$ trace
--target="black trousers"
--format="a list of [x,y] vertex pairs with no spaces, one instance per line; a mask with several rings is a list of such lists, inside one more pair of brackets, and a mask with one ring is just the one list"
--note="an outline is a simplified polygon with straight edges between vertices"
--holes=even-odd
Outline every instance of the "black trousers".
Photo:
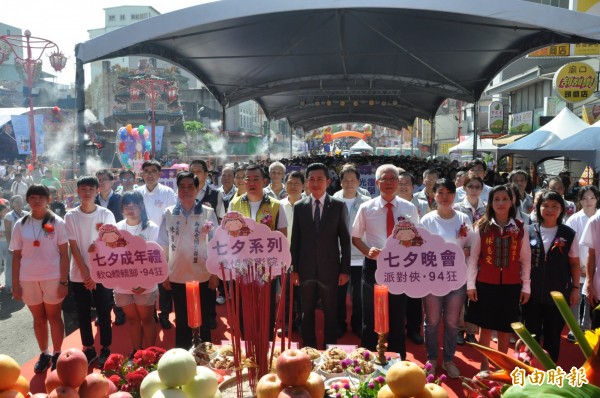
[[346,320],[347,316],[346,299],[348,293],[348,289],[351,283],[347,283],[344,285],[338,286],[337,299],[337,326],[339,330],[346,331],[347,327]]
[[102,284],[96,284],[96,289],[90,291],[80,282],[72,282],[74,297],[77,308],[79,325],[82,343],[86,347],[94,347],[94,337],[92,331],[91,320],[92,296],[96,311],[100,334],[100,342],[103,347],[109,347],[112,343],[111,309],[113,293],[112,289],[105,288]]
[[[362,302],[363,326],[361,342],[361,346],[375,352],[378,339],[378,337],[374,330],[374,292],[376,261],[371,259],[365,258],[362,275]],[[398,295],[389,294],[389,320],[388,351],[393,352],[397,352],[402,360],[406,359],[406,336],[405,327],[407,298],[409,297],[404,294]]]
[[553,361],[557,361],[559,356],[561,332],[566,324],[558,309],[555,305],[545,304],[530,301],[522,307],[523,323],[530,332],[536,335],[536,340],[540,341],[540,336],[543,336],[543,347],[549,354]]
[[302,317],[301,334],[303,341],[303,346],[317,347],[315,328],[315,314],[317,299],[321,298],[324,314],[324,345],[337,343],[337,325],[338,285],[333,286],[327,285],[317,280],[310,280],[308,281],[301,281],[300,285],[302,312]]
[[[293,297],[292,320],[292,325],[288,326],[297,330],[300,325],[301,321],[301,297],[300,290],[299,286],[294,286]],[[287,324],[289,317],[289,306],[290,296],[291,282],[291,278],[288,274],[287,281],[286,291],[285,298],[285,317],[284,324]],[[276,279],[281,290],[282,286],[282,281],[280,275]]]
[[420,334],[423,323],[423,309],[422,298],[414,298],[408,297],[407,301],[406,318],[406,327],[407,333],[415,333]]
[[[186,293],[186,285],[183,283],[177,283],[171,282],[173,300],[176,319],[175,324],[176,328],[175,333],[175,347],[179,348],[188,349],[192,347],[192,330],[188,325]],[[215,290],[208,289],[208,282],[204,282],[200,284],[200,296],[202,319],[202,325],[200,328],[200,339],[204,342],[211,342],[211,337],[210,320],[211,316],[210,309],[210,298],[215,296]]]
[[[351,325],[353,332],[358,333],[362,333],[363,323],[362,300],[362,267],[358,266],[351,266],[350,280],[351,288],[351,300],[352,304]],[[345,307],[345,301],[344,304]]]
[[167,317],[168,320],[169,315],[173,310],[173,300],[172,291],[168,291],[163,287],[162,283],[158,284],[159,296],[159,304],[160,316]]

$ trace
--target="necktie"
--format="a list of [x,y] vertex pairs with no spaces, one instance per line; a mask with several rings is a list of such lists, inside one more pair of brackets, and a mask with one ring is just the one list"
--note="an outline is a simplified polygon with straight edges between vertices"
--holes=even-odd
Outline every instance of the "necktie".
[[318,200],[315,201],[315,206],[314,217],[313,219],[316,229],[320,228],[319,227],[321,217],[320,210],[320,201]]
[[389,237],[392,233],[394,226],[393,204],[389,202],[384,206],[387,208],[386,227],[387,236]]

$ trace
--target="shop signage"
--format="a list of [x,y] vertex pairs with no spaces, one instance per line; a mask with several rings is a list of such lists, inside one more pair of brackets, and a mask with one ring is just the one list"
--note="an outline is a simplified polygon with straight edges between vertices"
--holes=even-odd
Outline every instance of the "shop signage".
[[591,97],[597,88],[597,72],[589,64],[582,62],[574,62],[565,65],[555,73],[553,81],[553,86],[557,95],[564,100],[571,103],[575,103],[583,101]]
[[504,127],[504,123],[503,104],[499,101],[492,101],[489,106],[488,117],[488,128],[491,133],[498,134],[502,133]]

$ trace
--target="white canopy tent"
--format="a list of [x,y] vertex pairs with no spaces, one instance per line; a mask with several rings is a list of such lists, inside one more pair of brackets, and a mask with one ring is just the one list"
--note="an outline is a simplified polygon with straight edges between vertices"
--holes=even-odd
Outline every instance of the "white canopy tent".
[[580,160],[591,167],[596,171],[600,171],[600,121],[592,125],[585,128],[568,138],[555,142],[536,151],[540,159],[546,159],[558,157],[562,157]]
[[373,153],[373,147],[372,147],[367,143],[364,140],[360,139],[360,140],[351,147],[350,147],[349,151],[352,153],[359,153],[366,152]]
[[[477,152],[483,152],[496,153],[498,147],[492,144],[492,139],[484,139],[478,138],[477,145]],[[455,146],[449,148],[449,153],[460,151],[468,152],[472,152],[473,148],[473,136],[471,135],[466,139],[462,142]]]
[[590,126],[574,114],[568,108],[564,108],[561,112],[545,125],[521,139],[498,149],[498,156],[517,155],[523,156],[537,163],[545,157],[537,150],[570,137]]

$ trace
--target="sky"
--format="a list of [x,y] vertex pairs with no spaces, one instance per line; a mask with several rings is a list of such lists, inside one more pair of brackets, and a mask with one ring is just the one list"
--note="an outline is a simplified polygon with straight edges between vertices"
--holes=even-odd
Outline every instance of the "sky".
[[[207,2],[208,0],[79,0],[61,0],[57,1],[37,0],[20,1],[16,0],[2,7],[0,18],[1,22],[21,29],[24,33],[28,28],[33,36],[53,41],[68,58],[67,65],[60,73],[55,72],[50,65],[47,56],[51,54],[47,51],[43,54],[43,70],[56,76],[57,83],[68,84],[75,83],[75,62],[74,49],[76,44],[89,40],[88,29],[102,28],[105,24],[104,8],[126,5],[137,5],[152,6],[161,14]],[[86,76],[86,85],[89,84],[89,78]]]

